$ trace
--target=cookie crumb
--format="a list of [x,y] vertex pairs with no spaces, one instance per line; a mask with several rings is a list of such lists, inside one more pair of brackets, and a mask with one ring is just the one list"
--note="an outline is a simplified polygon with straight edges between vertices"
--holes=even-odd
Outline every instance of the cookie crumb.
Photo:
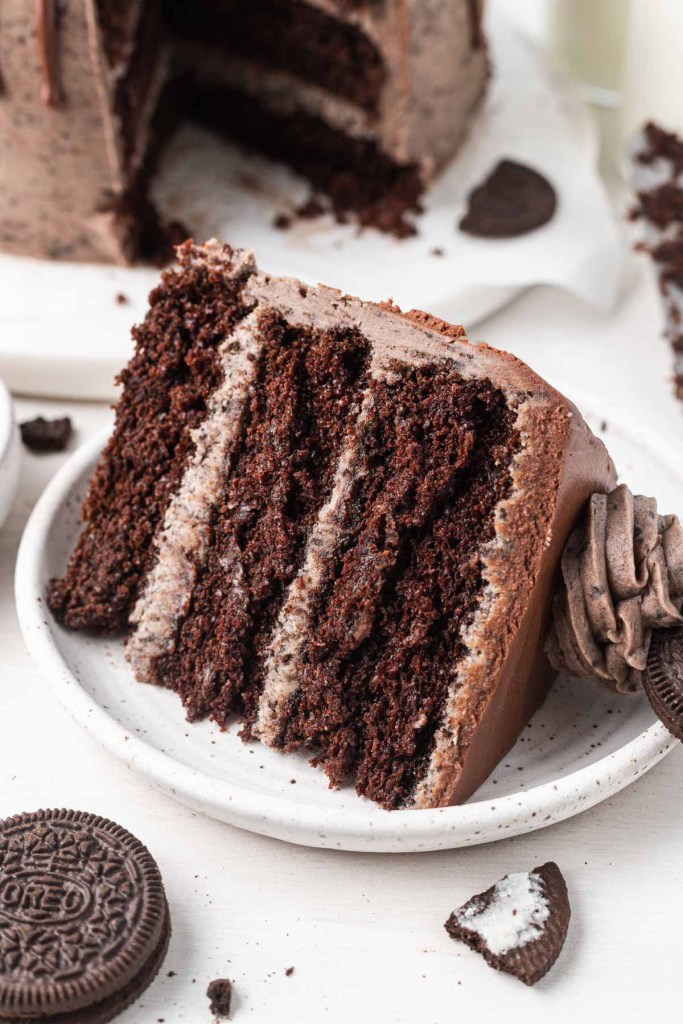
[[228,979],[215,979],[209,985],[207,989],[207,996],[210,1001],[210,1012],[220,1020],[229,1019],[232,996],[232,982]]
[[36,452],[61,452],[65,450],[72,435],[73,429],[71,419],[67,417],[49,420],[40,416],[20,424],[20,429],[22,440],[25,446]]

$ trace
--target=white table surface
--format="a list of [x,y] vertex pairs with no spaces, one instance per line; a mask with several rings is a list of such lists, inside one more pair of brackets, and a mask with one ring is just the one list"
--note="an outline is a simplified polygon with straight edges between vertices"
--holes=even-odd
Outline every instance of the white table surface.
[[[588,1015],[602,1022],[680,1021],[683,830],[683,752],[678,749],[638,783],[593,810],[552,828],[484,847],[420,855],[361,855],[309,850],[247,834],[192,813],[148,788],[79,731],[43,686],[20,638],[13,604],[12,575],[20,533],[35,499],[65,457],[25,454],[20,494],[0,539],[0,816],[47,806],[77,807],[109,816],[137,834],[156,856],[166,882],[175,931],[164,971],[141,1001],[120,1018],[121,1024],[211,1024],[205,989],[212,978],[226,975],[235,981],[234,1021],[354,1024],[445,1024],[460,1019],[574,1023]],[[639,261],[633,258],[620,307],[611,317],[596,315],[566,294],[537,288],[473,332],[474,338],[513,350],[561,388],[606,395],[610,404],[632,414],[635,430],[641,422],[683,441],[683,413],[668,390],[669,351],[660,337],[656,289]],[[533,990],[490,970],[479,957],[447,938],[442,925],[453,908],[509,871],[526,869],[554,858],[566,875],[574,914],[565,950],[552,973]],[[80,443],[106,422],[111,413],[97,405],[18,401],[18,416],[71,414]]]

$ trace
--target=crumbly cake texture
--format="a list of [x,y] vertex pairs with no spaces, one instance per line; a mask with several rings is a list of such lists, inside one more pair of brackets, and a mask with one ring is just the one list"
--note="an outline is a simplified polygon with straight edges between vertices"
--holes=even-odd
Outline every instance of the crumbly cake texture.
[[164,146],[180,117],[191,117],[294,168],[322,192],[339,220],[351,215],[361,223],[405,236],[425,185],[457,150],[488,79],[488,55],[481,23],[481,0],[261,0],[257,3],[171,0],[5,0],[0,7],[0,133],[9,155],[0,172],[0,248],[9,252],[61,259],[125,262],[155,258],[170,236],[178,242],[179,227],[162,225],[148,194]]
[[563,948],[569,925],[571,912],[566,883],[558,866],[552,861],[528,871],[508,875],[484,892],[472,898],[458,910],[453,912],[444,926],[452,938],[464,942],[476,952],[480,953],[489,965],[498,970],[512,974],[528,985],[534,985],[550,970]]
[[644,236],[639,248],[651,255],[657,272],[665,319],[665,335],[672,347],[674,355],[673,383],[676,396],[683,401],[683,139],[650,122],[632,143],[632,183],[637,195],[637,202],[632,212],[632,218],[641,221],[644,226]]
[[359,792],[387,807],[444,805],[468,797],[513,743],[546,692],[551,672],[542,650],[562,547],[588,495],[612,487],[615,473],[605,450],[570,404],[513,356],[467,342],[463,331],[421,313],[363,302],[322,286],[313,287],[259,273],[251,255],[212,243],[181,246],[179,269],[166,272],[152,297],[146,321],[135,333],[137,352],[126,371],[113,434],[96,471],[84,509],[85,526],[64,577],[50,586],[49,607],[68,628],[129,632],[126,651],[137,678],[176,690],[192,719],[209,715],[222,726],[240,715],[244,733],[276,748],[311,750],[336,785],[352,777]]

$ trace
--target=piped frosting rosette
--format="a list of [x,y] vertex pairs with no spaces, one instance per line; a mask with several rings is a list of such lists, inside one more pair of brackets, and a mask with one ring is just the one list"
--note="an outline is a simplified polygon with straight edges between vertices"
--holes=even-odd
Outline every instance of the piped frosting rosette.
[[625,693],[641,690],[653,631],[683,625],[683,528],[675,515],[658,515],[656,499],[632,494],[624,484],[607,494],[592,494],[582,521],[570,535],[561,561],[562,581],[553,603],[553,621],[546,649],[552,666],[577,677],[590,679],[605,689]]

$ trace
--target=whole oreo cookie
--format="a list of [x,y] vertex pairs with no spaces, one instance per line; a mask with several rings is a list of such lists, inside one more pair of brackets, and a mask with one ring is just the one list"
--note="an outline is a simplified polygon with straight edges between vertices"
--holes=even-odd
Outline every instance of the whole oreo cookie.
[[112,822],[92,814],[66,810],[43,810],[0,821],[0,1021],[28,1024],[106,1024],[136,1000],[154,979],[165,957],[171,933],[170,918],[160,871],[148,850],[130,833]]
[[643,676],[643,687],[654,712],[670,732],[679,740],[683,742],[683,628],[656,630],[653,634],[648,656],[646,670]]
[[544,225],[553,217],[557,204],[556,191],[543,175],[529,167],[511,160],[502,160],[484,182],[472,191],[468,199],[468,209],[459,226],[463,232],[483,238],[509,238],[529,232]]

